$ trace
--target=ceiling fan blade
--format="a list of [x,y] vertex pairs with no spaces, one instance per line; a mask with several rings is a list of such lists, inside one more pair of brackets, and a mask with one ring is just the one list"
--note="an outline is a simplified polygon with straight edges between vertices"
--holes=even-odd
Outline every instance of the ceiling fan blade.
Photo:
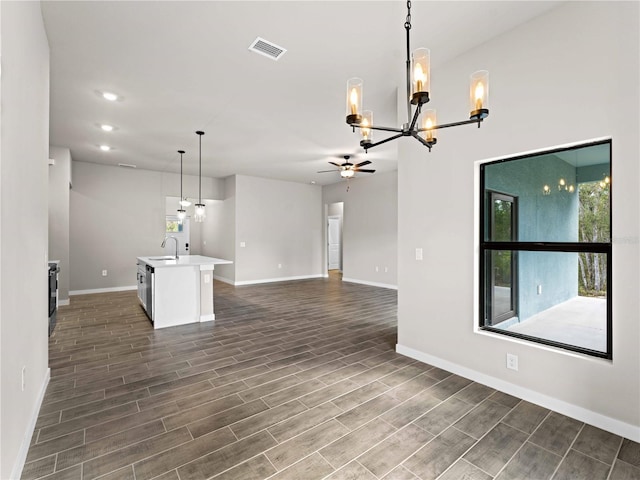
[[330,161],[327,163],[329,163],[338,167],[342,166],[341,165],[335,162]]
[[371,163],[371,161],[367,160],[364,161],[359,163],[355,165],[355,167],[359,167],[367,165]]
[[324,171],[319,171],[315,173],[330,173],[338,171],[336,170],[326,170]]
[[368,169],[357,169],[354,171],[358,172],[367,173],[374,173],[375,171],[376,170]]

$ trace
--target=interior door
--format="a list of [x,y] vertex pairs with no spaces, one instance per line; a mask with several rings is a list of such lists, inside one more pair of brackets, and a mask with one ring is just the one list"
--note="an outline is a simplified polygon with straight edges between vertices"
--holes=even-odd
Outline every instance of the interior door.
[[[488,275],[488,299],[490,324],[494,325],[517,316],[517,253],[510,250],[495,250],[490,252]],[[496,192],[489,192],[489,224],[490,240],[507,242],[517,240],[517,199],[513,196]]]
[[328,219],[328,232],[327,237],[328,247],[328,270],[341,269],[340,260],[340,256],[341,244],[340,240],[341,236],[340,221],[340,216],[330,216]]
[[[189,219],[188,217],[183,220],[181,224],[176,216],[168,216],[166,218],[166,236],[172,236],[177,238],[178,242],[178,255],[182,256],[189,255],[190,245],[190,234]],[[175,255],[175,242],[172,240],[168,240],[165,245],[165,255]]]

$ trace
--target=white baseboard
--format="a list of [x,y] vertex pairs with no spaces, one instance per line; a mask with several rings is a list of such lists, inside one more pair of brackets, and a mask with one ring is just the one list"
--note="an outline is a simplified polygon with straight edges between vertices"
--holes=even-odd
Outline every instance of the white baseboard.
[[397,344],[396,352],[414,359],[437,367],[514,396],[594,426],[640,443],[640,428],[636,426],[563,401],[476,371],[414,349]]
[[24,435],[11,475],[10,479],[17,479],[21,478],[22,473],[30,446],[31,441],[35,428],[39,413],[50,378],[51,370],[47,368],[38,396],[34,409],[31,415],[31,419]]
[[398,289],[397,285],[388,284],[377,282],[373,282],[362,280],[355,279],[351,278],[347,278],[343,277],[342,280],[344,282],[356,283],[371,286],[384,288],[397,290]]
[[214,272],[214,280],[217,280],[228,284],[233,285],[235,284],[234,281],[225,277],[217,275]]
[[280,282],[298,280],[302,280],[318,278],[323,278],[323,274],[317,274],[315,275],[296,276],[286,277],[281,277],[275,278],[254,280],[235,282],[234,286],[249,285],[267,283]]
[[107,288],[103,288],[82,290],[78,290],[70,291],[69,294],[70,296],[79,295],[99,293],[103,293],[124,291],[137,290],[137,284],[132,286],[113,287]]

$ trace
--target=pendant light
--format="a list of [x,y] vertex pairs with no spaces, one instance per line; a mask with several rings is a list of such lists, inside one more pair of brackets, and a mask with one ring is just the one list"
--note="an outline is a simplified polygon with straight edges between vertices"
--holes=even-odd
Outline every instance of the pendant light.
[[206,215],[205,210],[205,206],[202,202],[201,193],[201,166],[202,162],[201,157],[201,143],[202,135],[204,135],[204,131],[198,131],[194,132],[199,136],[199,196],[199,200],[197,204],[195,204],[195,211],[194,220],[197,222],[203,222]]
[[183,186],[183,154],[186,152],[183,150],[177,150],[180,155],[180,197],[181,201],[179,203],[180,206],[177,212],[178,219],[181,224],[186,217],[186,212],[182,206],[183,192],[182,188]]

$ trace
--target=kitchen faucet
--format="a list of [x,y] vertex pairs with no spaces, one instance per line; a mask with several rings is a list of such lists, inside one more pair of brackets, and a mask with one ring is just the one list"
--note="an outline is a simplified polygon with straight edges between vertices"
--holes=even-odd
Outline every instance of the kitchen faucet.
[[167,236],[169,237],[165,237],[161,245],[162,248],[164,248],[168,239],[172,239],[175,240],[175,249],[176,247],[175,254],[175,258],[177,261],[178,257],[178,239],[174,236]]

